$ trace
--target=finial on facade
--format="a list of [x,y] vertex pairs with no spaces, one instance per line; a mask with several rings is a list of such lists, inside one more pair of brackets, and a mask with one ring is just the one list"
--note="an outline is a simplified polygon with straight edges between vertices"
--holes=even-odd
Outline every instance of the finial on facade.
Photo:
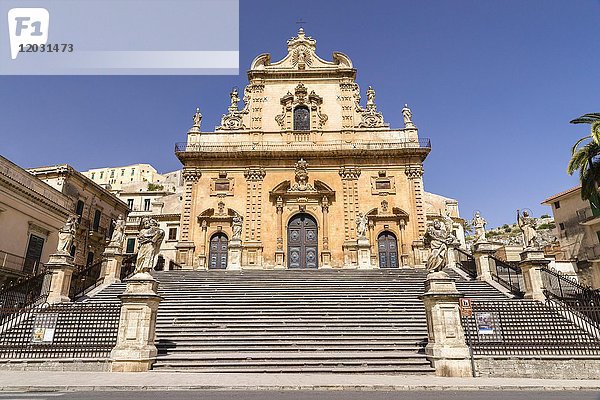
[[402,108],[402,113],[404,121],[405,128],[416,128],[416,127],[412,121],[412,113],[410,109],[407,104],[405,104],[403,110]]

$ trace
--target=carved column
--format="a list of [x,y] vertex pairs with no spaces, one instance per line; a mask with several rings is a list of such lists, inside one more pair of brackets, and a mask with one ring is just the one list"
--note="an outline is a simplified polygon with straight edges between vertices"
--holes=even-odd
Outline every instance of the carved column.
[[338,98],[341,104],[342,114],[342,129],[352,129],[355,125],[354,121],[355,103],[356,99],[355,94],[358,94],[358,85],[353,82],[340,83],[341,96]]
[[356,216],[358,212],[358,179],[361,172],[358,167],[348,167],[344,166],[339,169],[339,174],[342,180],[343,193],[344,227],[345,241],[343,245],[344,259],[344,263],[345,267],[356,267],[358,262],[358,256],[356,244]]
[[181,264],[185,269],[189,269],[193,268],[194,261],[193,259],[195,246],[190,236],[191,215],[193,203],[193,193],[194,185],[197,183],[201,176],[201,172],[199,168],[195,167],[184,167],[183,171],[184,185],[184,199],[182,209],[180,227],[180,239],[176,246],[177,252],[177,262]]
[[321,204],[323,216],[323,249],[321,253],[321,268],[331,268],[331,253],[329,249],[329,225],[328,220],[329,200],[325,195],[322,199]]
[[[251,94],[250,105],[250,128],[253,130],[262,130],[262,116],[263,104],[265,100],[264,95],[264,89],[265,85],[262,83],[254,83],[249,86],[249,90]],[[243,100],[246,102],[246,99]]]
[[207,227],[208,225],[206,220],[202,220],[201,225],[201,230],[202,230],[200,247],[199,264],[199,269],[208,269],[208,261],[207,263],[208,255],[206,250],[207,240]]
[[249,266],[255,266],[257,267],[262,265],[262,247],[261,235],[262,213],[262,194],[263,180],[266,174],[265,168],[257,167],[246,169],[244,173],[247,185],[246,196],[246,206],[244,222],[245,228],[244,254],[242,264]]
[[[410,188],[411,196],[415,201],[416,218],[411,218],[413,227],[413,231],[417,234],[419,238],[424,236],[426,229],[426,219],[423,201],[423,182],[422,184],[423,167],[420,165],[407,165],[405,169],[405,173],[410,182]],[[418,250],[421,246],[417,239],[412,245],[414,254],[415,247]],[[419,263],[417,259],[421,257],[415,257],[415,264]]]
[[277,219],[277,245],[275,255],[275,269],[284,269],[284,258],[283,235],[283,222],[282,218],[283,210],[283,200],[280,195],[277,199],[276,207]]

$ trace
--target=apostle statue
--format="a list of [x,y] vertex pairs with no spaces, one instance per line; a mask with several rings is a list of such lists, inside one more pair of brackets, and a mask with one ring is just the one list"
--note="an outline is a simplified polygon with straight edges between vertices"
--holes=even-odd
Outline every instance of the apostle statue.
[[200,112],[200,108],[197,108],[193,118],[194,125],[192,126],[199,128],[200,128],[202,118],[202,114]]
[[367,227],[368,221],[367,216],[365,215],[361,212],[359,212],[356,218],[356,223],[357,237],[360,238],[365,238],[366,236]]
[[413,122],[412,121],[412,113],[410,109],[406,103],[403,109],[402,108],[402,112],[405,128],[414,128],[415,126]]
[[424,237],[426,245],[430,247],[431,252],[426,262],[426,267],[429,273],[441,271],[447,265],[447,260],[448,246],[454,243],[456,239],[451,233],[447,232],[445,226],[439,220],[435,220],[431,226],[429,226]]
[[68,217],[67,221],[59,231],[58,234],[58,239],[57,252],[64,254],[70,254],[71,248],[72,247],[78,223],[77,224],[78,217],[73,215]]
[[239,215],[235,215],[233,218],[232,223],[232,230],[233,232],[232,239],[237,240],[241,240],[242,231],[243,227],[243,217]]
[[240,100],[239,95],[238,97],[238,92],[237,88],[233,88],[232,92],[230,94],[231,101],[230,108],[233,109],[237,110],[238,108],[238,104]]
[[537,233],[535,227],[535,223],[534,219],[530,216],[528,211],[526,210],[521,211],[517,209],[517,223],[522,232],[523,240],[523,244],[525,248],[533,248],[537,246]]
[[159,249],[165,235],[164,230],[160,229],[157,221],[153,219],[147,218],[143,220],[143,226],[138,236],[138,250],[135,273],[142,273],[149,272],[153,268],[155,263],[154,261]]
[[367,97],[367,101],[366,105],[369,106],[374,106],[375,104],[375,90],[371,87],[373,86],[369,86],[366,92]]
[[113,224],[113,230],[111,238],[108,246],[121,248],[124,239],[125,221],[122,214],[120,214],[117,219],[117,220],[112,222]]
[[475,242],[482,242],[486,240],[486,232],[485,228],[487,221],[481,216],[479,211],[476,211],[473,219],[471,222],[475,232]]

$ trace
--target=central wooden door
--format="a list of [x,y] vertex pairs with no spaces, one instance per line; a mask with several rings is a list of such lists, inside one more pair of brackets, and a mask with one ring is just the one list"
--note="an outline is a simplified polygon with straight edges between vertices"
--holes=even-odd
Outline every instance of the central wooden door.
[[309,268],[318,268],[318,234],[317,223],[313,217],[305,213],[301,213],[294,216],[290,221],[288,225],[288,268],[292,269]]
[[380,268],[398,268],[398,253],[396,236],[392,233],[387,231],[383,231],[378,237],[378,244],[379,264]]
[[228,240],[227,236],[223,233],[217,233],[210,238],[209,258],[209,269],[225,269],[227,266],[227,262]]

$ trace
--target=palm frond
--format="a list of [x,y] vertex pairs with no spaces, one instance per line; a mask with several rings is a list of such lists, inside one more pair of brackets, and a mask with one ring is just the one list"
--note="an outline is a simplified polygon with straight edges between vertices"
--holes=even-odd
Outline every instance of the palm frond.
[[570,123],[574,124],[578,124],[585,123],[590,124],[596,121],[600,121],[600,113],[588,113],[570,121]]

